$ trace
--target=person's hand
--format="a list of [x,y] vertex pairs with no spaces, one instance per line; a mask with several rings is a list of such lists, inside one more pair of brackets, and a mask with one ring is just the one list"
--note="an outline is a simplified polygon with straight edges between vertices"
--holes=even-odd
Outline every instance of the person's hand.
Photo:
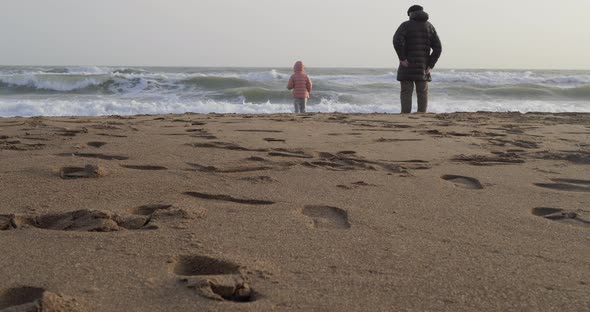
[[407,59],[405,60],[400,61],[401,66],[405,67],[409,67],[409,62]]
[[432,68],[427,68],[425,72],[426,75],[430,75],[432,71]]

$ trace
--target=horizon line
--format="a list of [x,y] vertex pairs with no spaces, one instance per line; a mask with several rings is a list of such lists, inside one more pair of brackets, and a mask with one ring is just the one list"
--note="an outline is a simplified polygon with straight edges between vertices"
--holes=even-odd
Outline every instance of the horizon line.
[[[12,65],[0,64],[0,67],[31,67],[35,66],[40,67],[131,67],[131,68],[135,67],[142,68],[140,67],[163,68],[262,68],[266,69],[279,68],[290,68],[293,66],[232,66],[210,65],[99,65],[93,64],[71,65],[45,65],[33,64],[23,65],[24,64],[17,65]],[[435,70],[528,70],[549,71],[553,70],[576,71],[590,71],[590,68],[579,69],[563,68],[528,68],[490,67],[435,67]],[[388,69],[397,70],[397,67],[374,67],[352,66],[322,66],[310,67],[306,65],[306,68],[329,69]]]

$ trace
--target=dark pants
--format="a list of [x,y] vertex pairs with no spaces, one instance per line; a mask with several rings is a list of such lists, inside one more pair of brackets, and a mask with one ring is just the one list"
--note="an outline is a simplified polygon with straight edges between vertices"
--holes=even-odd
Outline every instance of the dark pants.
[[412,97],[415,83],[416,89],[418,105],[418,112],[425,113],[427,109],[428,103],[428,81],[401,81],[401,113],[411,113],[412,105]]

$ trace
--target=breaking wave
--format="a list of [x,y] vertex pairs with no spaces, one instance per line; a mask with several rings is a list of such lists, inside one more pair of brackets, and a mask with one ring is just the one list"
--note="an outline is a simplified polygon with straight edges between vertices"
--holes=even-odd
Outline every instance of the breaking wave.
[[[231,68],[166,68],[88,67],[9,67],[0,67],[0,116],[39,114],[91,115],[113,113],[161,113],[182,111],[259,112],[275,112],[290,111],[292,98],[286,86],[291,73],[291,69]],[[575,111],[590,111],[590,72],[570,71],[437,70],[433,75],[433,82],[430,86],[431,103],[438,103],[439,111],[476,110],[507,110],[511,107],[519,107],[519,110],[561,111],[565,108]],[[399,85],[396,79],[396,73],[388,69],[310,69],[309,73],[314,83],[314,89],[309,105],[321,111],[380,112],[397,112]]]

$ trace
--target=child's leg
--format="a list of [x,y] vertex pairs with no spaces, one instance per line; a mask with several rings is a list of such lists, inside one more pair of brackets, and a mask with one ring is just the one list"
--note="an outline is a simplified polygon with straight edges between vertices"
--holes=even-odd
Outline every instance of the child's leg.
[[294,102],[295,112],[296,113],[304,113],[305,111],[305,105],[306,99],[299,98],[295,98]]
[[299,113],[299,102],[298,104],[299,99],[295,98],[294,101],[294,113]]
[[306,111],[307,98],[301,99],[302,101],[300,103],[300,111],[301,113],[305,113]]

